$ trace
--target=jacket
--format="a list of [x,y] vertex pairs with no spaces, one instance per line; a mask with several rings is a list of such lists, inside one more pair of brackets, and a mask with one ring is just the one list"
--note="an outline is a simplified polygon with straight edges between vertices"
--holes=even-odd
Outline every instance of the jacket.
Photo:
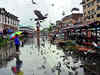
[[20,42],[18,37],[17,37],[14,39],[15,45],[20,45]]

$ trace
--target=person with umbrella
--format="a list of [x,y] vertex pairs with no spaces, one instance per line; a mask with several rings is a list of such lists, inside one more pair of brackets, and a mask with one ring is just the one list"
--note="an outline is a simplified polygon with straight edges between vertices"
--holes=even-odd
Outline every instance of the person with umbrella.
[[14,38],[14,42],[16,47],[16,52],[19,52],[20,42],[19,38],[22,33],[23,32],[17,31],[19,32],[12,33],[9,37],[10,40],[13,40]]
[[16,36],[14,40],[14,41],[16,48],[16,52],[19,52],[20,43],[19,36],[17,33]]

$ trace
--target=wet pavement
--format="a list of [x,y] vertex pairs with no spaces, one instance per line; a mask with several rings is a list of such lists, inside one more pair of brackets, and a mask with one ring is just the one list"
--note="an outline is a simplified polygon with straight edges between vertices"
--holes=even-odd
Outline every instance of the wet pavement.
[[[81,61],[80,60],[76,63],[73,63],[73,61],[72,57],[69,56],[65,62],[61,61],[64,59],[60,56],[64,56],[64,52],[63,54],[62,50],[58,50],[56,47],[56,45],[52,45],[47,41],[43,42],[42,39],[40,45],[41,45],[39,51],[36,43],[36,40],[32,41],[33,40],[29,40],[28,43],[25,44],[23,48],[22,46],[20,49],[21,51],[20,55],[20,58],[23,62],[21,69],[22,72],[23,70],[24,74],[25,75],[84,75],[84,73],[83,68],[80,68]],[[0,68],[0,75],[13,75],[12,70],[11,72],[11,67],[14,66],[16,66],[16,59],[11,60],[13,61],[7,62],[7,64],[2,68]],[[73,70],[72,68],[76,66],[77,68],[77,70]],[[59,65],[58,63],[62,64],[61,65],[61,67],[58,66],[58,69],[57,66],[58,65]],[[78,74],[74,74],[77,72],[78,72]],[[59,73],[61,74],[58,74]]]

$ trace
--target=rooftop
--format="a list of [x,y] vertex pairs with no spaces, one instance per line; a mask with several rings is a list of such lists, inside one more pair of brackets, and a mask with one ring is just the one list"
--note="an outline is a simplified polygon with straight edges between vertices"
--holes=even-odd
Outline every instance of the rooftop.
[[5,8],[0,8],[0,14],[5,15],[9,17],[13,18],[19,21],[17,16],[14,15],[9,12],[7,12]]

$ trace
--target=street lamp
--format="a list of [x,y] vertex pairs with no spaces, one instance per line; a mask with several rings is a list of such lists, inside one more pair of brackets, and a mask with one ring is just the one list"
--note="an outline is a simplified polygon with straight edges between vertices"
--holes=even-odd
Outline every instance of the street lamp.
[[[46,16],[42,16],[44,15],[38,10],[34,10],[34,14],[38,17],[35,19],[37,26],[36,25],[37,33],[37,43],[39,49],[40,47],[40,22],[47,18]],[[32,0],[32,4],[37,4],[33,1],[35,0]]]
[[37,44],[40,48],[40,22],[47,18],[48,17],[43,16],[41,12],[38,10],[34,10],[35,15],[39,18],[37,18],[34,20],[38,23],[35,24],[37,24],[36,29],[37,27]]

